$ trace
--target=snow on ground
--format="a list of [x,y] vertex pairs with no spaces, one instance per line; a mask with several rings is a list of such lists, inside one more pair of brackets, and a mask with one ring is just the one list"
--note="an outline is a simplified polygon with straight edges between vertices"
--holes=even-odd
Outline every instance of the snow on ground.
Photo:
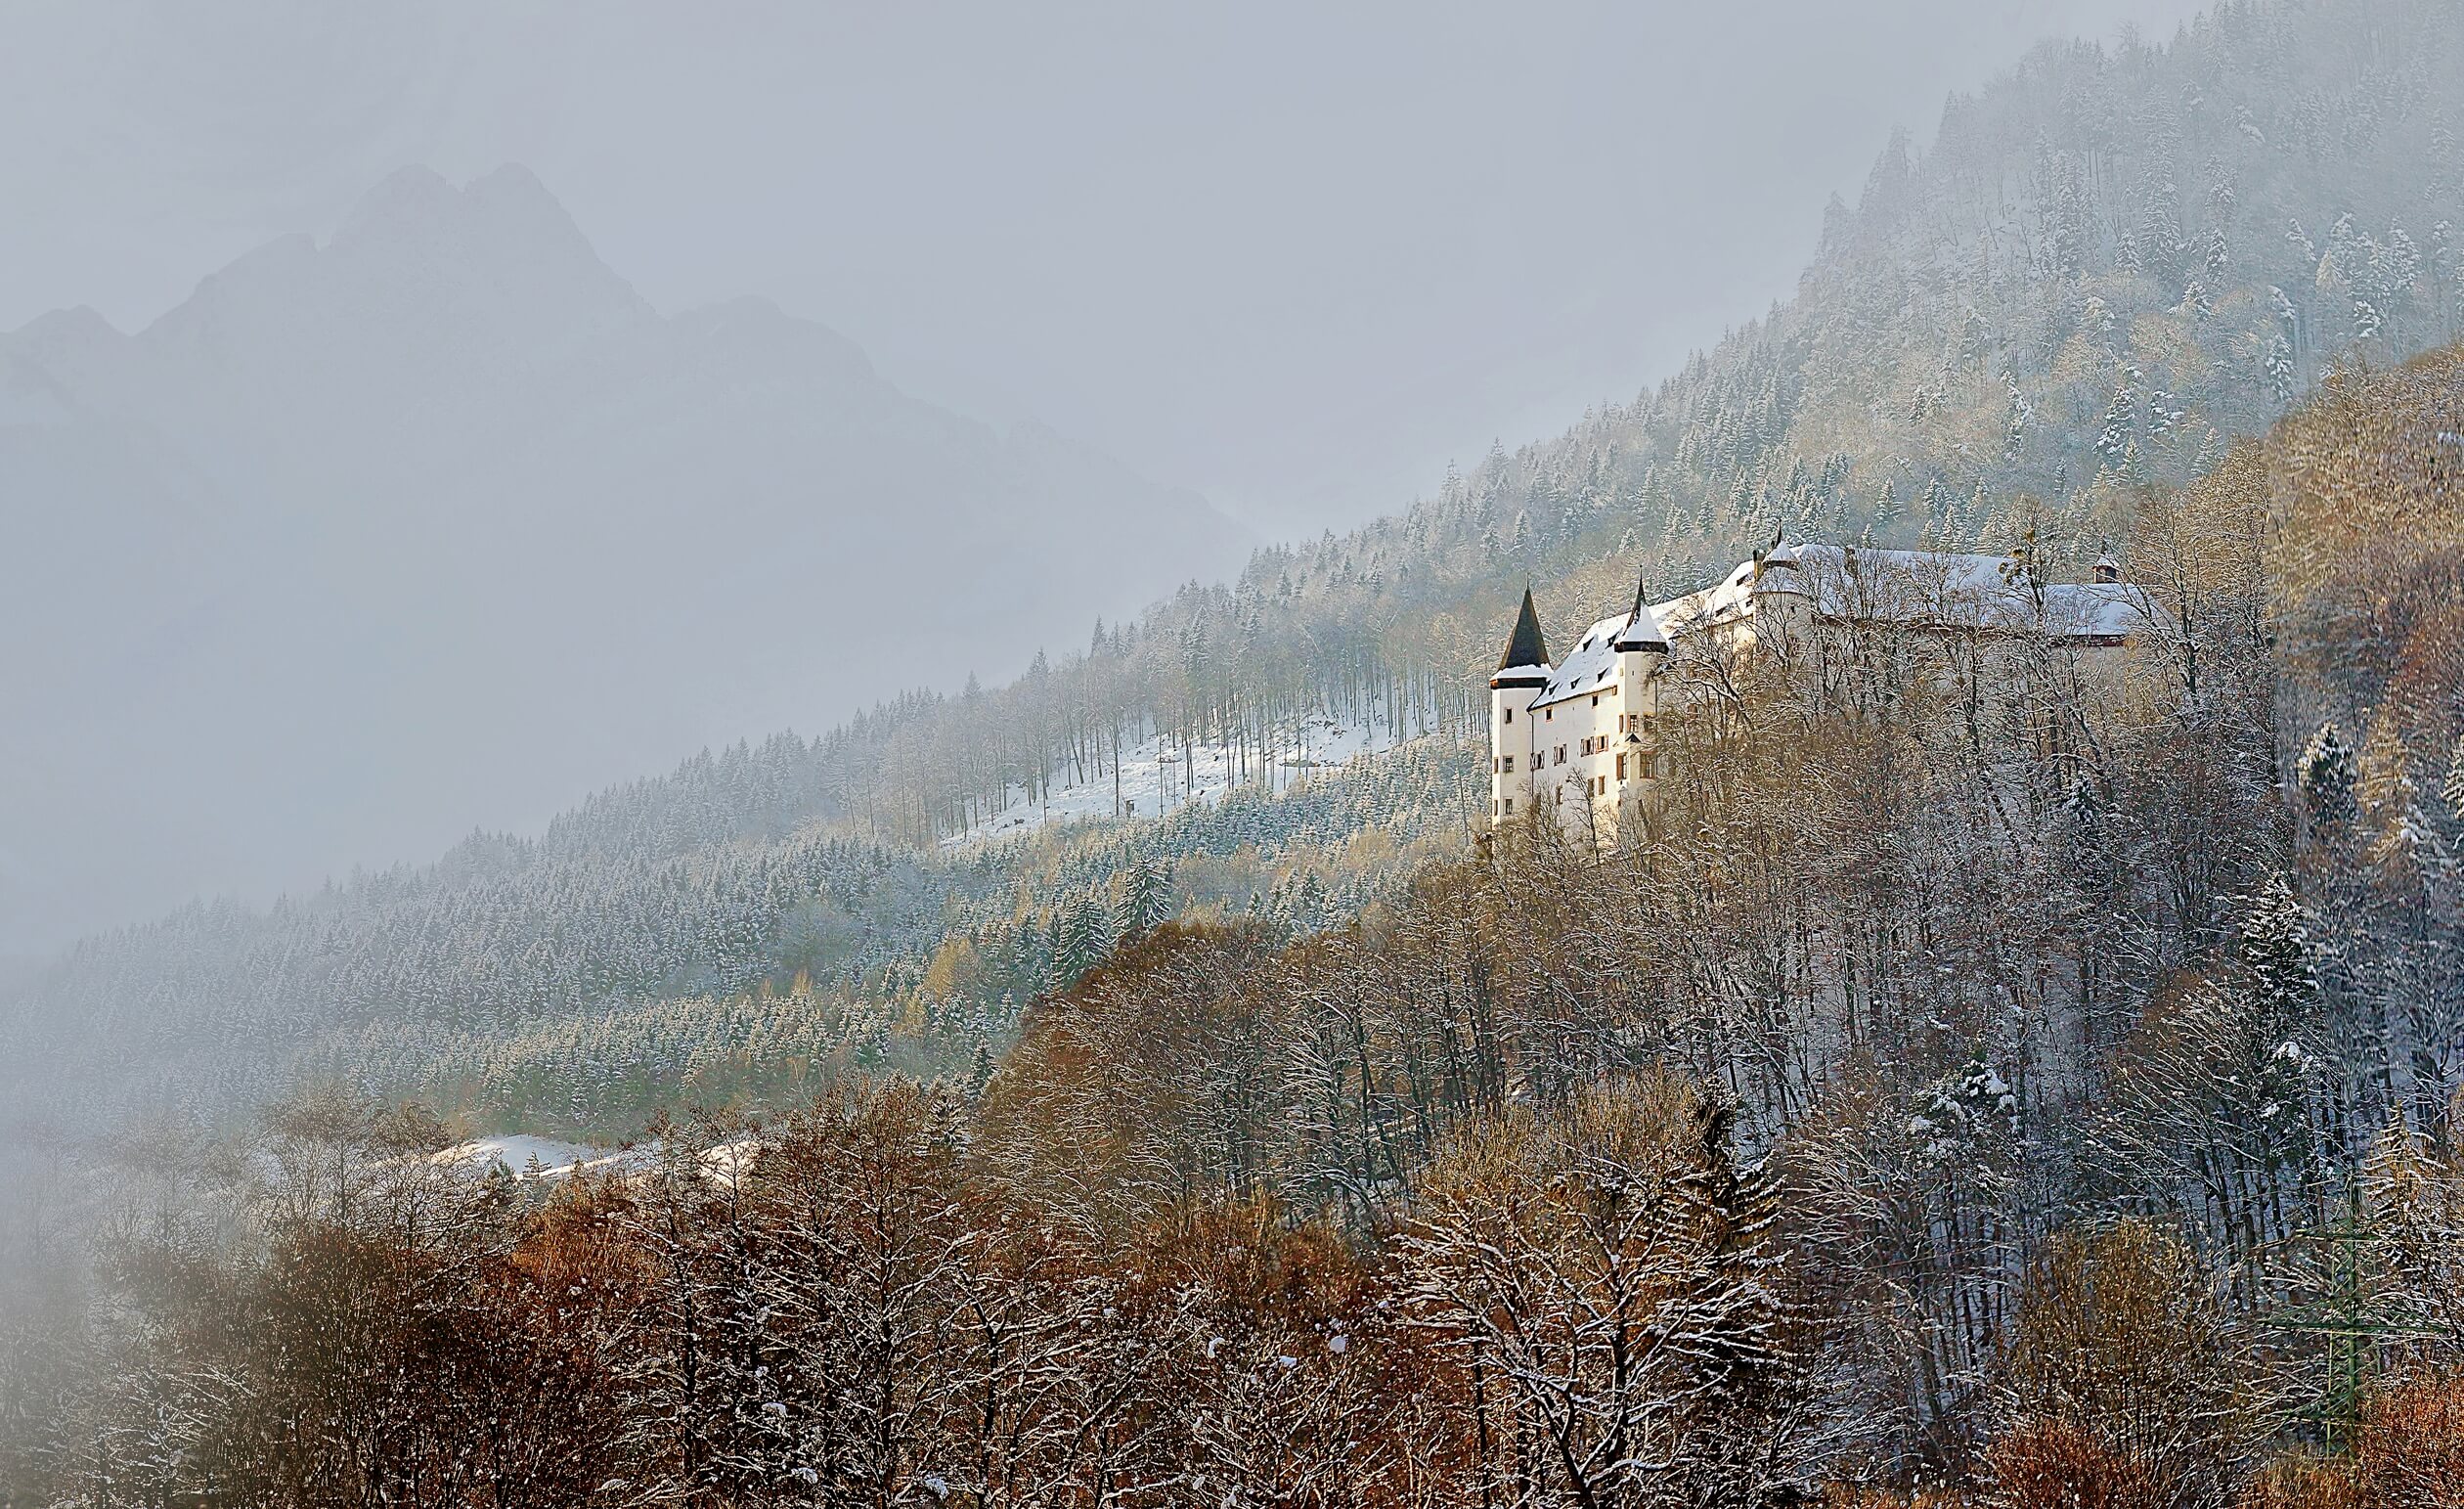
[[[1118,795],[1126,815],[1152,818],[1196,802],[1216,801],[1241,781],[1245,772],[1230,745],[1195,744],[1185,765],[1180,746],[1152,735],[1123,753]],[[1311,717],[1284,733],[1272,758],[1271,788],[1283,791],[1315,772],[1376,757],[1432,731],[1406,721],[1400,736],[1382,715],[1359,720]],[[1031,802],[1023,788],[1012,787],[1008,806],[943,843],[955,849],[1033,830],[1049,822],[1115,816],[1116,786],[1109,771],[1102,777],[1052,790],[1039,802]],[[1252,784],[1260,777],[1254,750],[1245,776]]]
[[[649,1168],[660,1149],[657,1140],[612,1149],[523,1134],[507,1134],[480,1138],[439,1151],[429,1161],[482,1175],[499,1166],[518,1179],[561,1179],[579,1173],[596,1174],[629,1173]],[[706,1176],[726,1183],[742,1176],[761,1152],[761,1140],[755,1133],[745,1133],[704,1151],[700,1157]]]
[[468,1167],[472,1173],[483,1173],[493,1166],[500,1166],[517,1177],[530,1177],[535,1163],[540,1177],[561,1176],[603,1156],[604,1150],[588,1145],[521,1134],[482,1137],[433,1154],[432,1163]]

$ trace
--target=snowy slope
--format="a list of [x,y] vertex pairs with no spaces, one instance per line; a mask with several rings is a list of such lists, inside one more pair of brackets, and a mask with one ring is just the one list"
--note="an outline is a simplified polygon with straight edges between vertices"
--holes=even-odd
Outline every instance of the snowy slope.
[[[580,1174],[597,1175],[630,1174],[651,1168],[662,1147],[657,1140],[613,1149],[526,1134],[503,1134],[480,1137],[440,1151],[429,1162],[482,1176],[499,1167],[518,1179],[556,1180]],[[724,1181],[740,1176],[761,1152],[761,1139],[750,1132],[703,1150],[699,1161],[707,1176]]]
[[499,1167],[517,1177],[557,1177],[606,1156],[604,1149],[522,1133],[482,1137],[448,1148],[432,1156],[432,1162],[482,1174]]
[[[1154,818],[1191,804],[1218,801],[1244,779],[1241,762],[1229,743],[1200,743],[1188,748],[1152,734],[1124,751],[1118,788],[1111,774],[1055,788],[1036,802],[1022,788],[1012,787],[1010,804],[944,842],[945,849],[962,849],[995,838],[1031,832],[1056,821],[1122,816]],[[1314,774],[1376,758],[1433,732],[1427,724],[1404,719],[1399,733],[1394,724],[1379,714],[1342,721],[1326,716],[1306,718],[1284,732],[1271,765],[1261,771],[1253,750],[1246,774],[1247,783],[1283,792]]]

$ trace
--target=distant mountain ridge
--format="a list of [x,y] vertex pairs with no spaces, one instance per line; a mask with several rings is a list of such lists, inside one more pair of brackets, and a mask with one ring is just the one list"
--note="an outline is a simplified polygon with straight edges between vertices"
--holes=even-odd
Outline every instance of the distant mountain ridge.
[[[1093,451],[1029,424],[1005,434],[900,392],[842,335],[753,297],[663,318],[614,272],[532,174],[507,166],[460,188],[414,168],[374,187],[327,240],[282,237],[204,279],[189,300],[132,335],[86,310],[54,313],[0,338],[0,484],[14,534],[0,632],[43,650],[0,668],[0,696],[18,713],[0,732],[0,950],[151,909],[234,872],[270,890],[364,860],[429,851],[472,818],[539,821],[588,789],[804,708],[826,721],[921,683],[1019,672],[1039,644],[1078,642],[1097,613],[1124,613],[1181,581],[1236,565],[1247,538],[1195,495],[1148,483]],[[159,871],[153,891],[114,893],[107,873],[133,861]]]

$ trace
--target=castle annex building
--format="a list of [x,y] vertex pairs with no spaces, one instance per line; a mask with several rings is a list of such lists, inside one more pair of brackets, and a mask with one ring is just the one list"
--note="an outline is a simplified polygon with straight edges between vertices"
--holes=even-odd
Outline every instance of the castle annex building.
[[1592,624],[1562,662],[1552,660],[1528,591],[1491,682],[1492,819],[1502,821],[1546,806],[1573,830],[1588,822],[1604,840],[1613,837],[1620,815],[1646,794],[1659,760],[1651,720],[1684,704],[1690,694],[1685,663],[1747,652],[1758,643],[1826,625],[1888,624],[1929,634],[2058,640],[2090,650],[2119,646],[2162,614],[2144,590],[2124,582],[2110,557],[2096,563],[2093,581],[2045,583],[2014,557],[1781,543],[1710,586],[1666,602],[1644,604]]

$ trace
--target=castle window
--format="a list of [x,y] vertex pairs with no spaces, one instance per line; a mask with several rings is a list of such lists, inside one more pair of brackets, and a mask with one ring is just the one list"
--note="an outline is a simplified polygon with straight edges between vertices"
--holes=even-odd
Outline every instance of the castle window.
[[1510,705],[1504,709],[1504,723],[1510,725],[1514,722],[1515,709]]
[[1515,769],[1515,757],[1511,755],[1503,756],[1503,773],[1512,774]]
[[1555,764],[1562,766],[1566,759],[1566,746],[1561,745],[1555,748]]
[[1599,704],[1600,700],[1600,693],[1596,692],[1592,696],[1591,701],[1591,705],[1596,708]]
[[1627,778],[1627,755],[1619,754],[1616,758],[1615,770],[1616,777],[1621,781]]
[[1509,797],[1504,800],[1504,813],[1508,816],[1512,816],[1514,809],[1514,799]]

